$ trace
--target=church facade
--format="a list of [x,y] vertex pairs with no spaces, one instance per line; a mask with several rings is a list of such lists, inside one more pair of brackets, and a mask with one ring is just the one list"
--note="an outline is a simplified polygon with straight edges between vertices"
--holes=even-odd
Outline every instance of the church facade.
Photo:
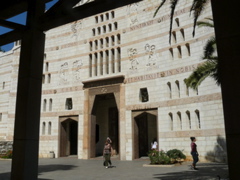
[[[179,2],[174,16],[171,43],[169,43],[169,36],[170,12],[168,3],[163,6],[154,18],[153,15],[160,2],[156,0],[146,0],[80,20],[64,25],[46,32],[46,37],[42,83],[42,98],[40,128],[39,157],[44,158],[49,157],[49,152],[54,153],[56,157],[76,156],[80,159],[87,159],[101,156],[104,143],[107,137],[111,137],[115,155],[121,160],[133,160],[147,155],[152,141],[156,138],[159,146],[159,150],[181,149],[190,159],[190,137],[194,135],[197,139],[198,151],[202,160],[226,161],[226,156],[224,122],[222,106],[221,90],[212,79],[208,78],[203,82],[196,91],[186,87],[184,81],[201,62],[203,48],[208,39],[214,35],[214,30],[204,27],[197,27],[195,37],[192,36],[193,24],[193,17],[188,15],[191,7],[191,1]],[[0,142],[11,142],[13,138],[16,96],[20,48],[20,42],[16,42],[12,50],[7,52],[0,52],[0,121]],[[212,17],[211,7],[209,3],[199,20]]]

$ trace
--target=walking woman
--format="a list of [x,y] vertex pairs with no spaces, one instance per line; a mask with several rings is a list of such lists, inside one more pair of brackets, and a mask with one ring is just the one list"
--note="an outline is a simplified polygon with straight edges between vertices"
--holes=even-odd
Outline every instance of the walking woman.
[[199,161],[197,149],[197,146],[195,142],[196,142],[196,138],[194,137],[190,137],[191,141],[191,146],[190,144],[191,148],[191,154],[193,159],[192,168],[192,169],[197,170],[198,170],[196,167],[196,163]]
[[[110,143],[112,142],[110,138],[108,137],[105,143],[103,151],[104,162],[104,166],[107,168],[111,167],[112,163],[111,164],[111,159],[112,147]],[[109,164],[110,166],[107,165]]]

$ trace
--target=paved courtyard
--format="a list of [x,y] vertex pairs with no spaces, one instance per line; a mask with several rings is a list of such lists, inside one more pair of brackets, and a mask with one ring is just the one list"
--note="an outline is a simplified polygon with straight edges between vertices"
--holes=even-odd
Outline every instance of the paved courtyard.
[[[207,180],[218,180],[217,175],[220,175],[222,179],[226,178],[228,174],[228,168],[226,164],[216,163],[198,163],[199,171],[190,170],[189,165],[190,167],[191,162],[185,162],[181,165],[177,165],[172,167],[143,167],[144,164],[149,164],[148,160],[121,161],[112,159],[113,164],[115,167],[107,169],[103,167],[103,159],[101,158],[94,159],[88,160],[80,160],[74,157],[74,158],[41,159],[39,159],[39,170],[38,179],[41,180],[108,180],[127,180],[131,179],[144,180]],[[0,180],[10,180],[11,164],[11,160],[0,160]]]

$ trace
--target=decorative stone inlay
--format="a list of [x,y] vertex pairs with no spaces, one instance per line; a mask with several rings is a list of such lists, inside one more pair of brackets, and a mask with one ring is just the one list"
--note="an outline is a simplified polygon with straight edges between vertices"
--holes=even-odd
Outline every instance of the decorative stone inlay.
[[129,59],[131,63],[131,65],[130,69],[132,70],[136,70],[137,69],[137,65],[139,64],[137,57],[136,59],[137,53],[137,49],[135,48],[130,48],[129,50],[128,48],[128,53]]

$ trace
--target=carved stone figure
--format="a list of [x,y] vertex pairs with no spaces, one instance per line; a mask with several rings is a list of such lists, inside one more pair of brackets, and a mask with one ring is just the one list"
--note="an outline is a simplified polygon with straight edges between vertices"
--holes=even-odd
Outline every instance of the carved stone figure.
[[130,69],[132,70],[137,69],[137,65],[139,64],[138,59],[136,57],[137,53],[137,49],[135,48],[130,48],[129,50],[128,48],[128,53],[130,61],[131,61],[131,65]]
[[127,12],[128,15],[130,20],[130,26],[131,26],[138,23],[139,22],[138,19],[138,3],[134,3],[130,5],[128,5]]
[[155,52],[155,48],[156,49],[155,45],[152,45],[146,44],[145,47],[146,54],[148,55],[147,58],[147,62],[148,60],[147,66],[152,66],[156,65],[157,57],[157,56]]
[[73,62],[73,69],[74,69],[73,73],[75,80],[79,80],[81,77],[80,72],[82,65],[83,65],[82,60],[77,60]]

